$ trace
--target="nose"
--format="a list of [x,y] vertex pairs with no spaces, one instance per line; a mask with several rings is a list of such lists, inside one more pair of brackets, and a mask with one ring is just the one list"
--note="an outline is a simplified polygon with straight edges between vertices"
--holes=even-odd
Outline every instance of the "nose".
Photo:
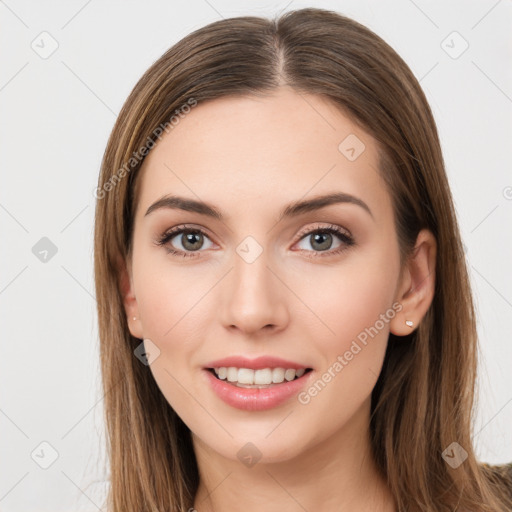
[[255,261],[248,263],[236,253],[234,257],[234,268],[226,278],[221,292],[222,296],[220,311],[222,324],[229,330],[237,330],[247,335],[254,335],[260,331],[264,334],[284,329],[289,321],[289,315],[286,301],[287,291],[283,277],[278,278],[276,270],[269,267],[264,251]]

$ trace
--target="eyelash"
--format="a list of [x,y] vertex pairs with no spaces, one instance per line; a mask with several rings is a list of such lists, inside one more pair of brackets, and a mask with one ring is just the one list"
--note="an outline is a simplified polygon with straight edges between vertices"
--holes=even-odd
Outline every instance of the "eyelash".
[[[336,235],[344,245],[333,250],[323,251],[316,251],[300,250],[308,253],[312,252],[316,254],[307,256],[313,259],[319,257],[334,256],[340,254],[349,248],[355,245],[354,239],[344,231],[334,225],[331,224],[325,227],[318,228],[311,230],[306,230],[299,233],[297,243],[308,236],[313,234],[320,233],[324,234],[327,233]],[[173,249],[167,246],[168,242],[178,234],[187,233],[198,233],[208,237],[204,231],[198,228],[188,228],[185,226],[178,226],[167,231],[159,238],[155,242],[157,246],[164,246],[168,253],[175,257],[200,257],[195,254],[202,251],[185,252]]]

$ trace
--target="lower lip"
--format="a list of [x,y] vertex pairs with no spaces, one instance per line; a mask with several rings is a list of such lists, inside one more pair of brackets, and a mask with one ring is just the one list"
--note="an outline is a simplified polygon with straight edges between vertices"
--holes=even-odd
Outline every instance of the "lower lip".
[[210,370],[203,370],[210,385],[219,398],[229,405],[238,409],[252,411],[268,410],[285,402],[293,396],[298,394],[307,383],[313,371],[309,371],[299,378],[266,388],[246,388],[238,387],[229,383],[225,380],[221,380],[214,376]]

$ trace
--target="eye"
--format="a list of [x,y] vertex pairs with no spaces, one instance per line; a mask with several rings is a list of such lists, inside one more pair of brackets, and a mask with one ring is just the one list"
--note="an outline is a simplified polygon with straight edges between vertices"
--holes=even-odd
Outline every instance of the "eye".
[[[197,228],[189,228],[185,226],[179,226],[167,231],[156,241],[157,245],[166,247],[167,252],[175,256],[188,257],[196,257],[195,252],[199,252],[203,245],[205,239],[209,240],[209,239],[205,232]],[[173,243],[174,238],[177,240]]]
[[[300,233],[301,238],[299,242],[309,242],[309,244],[313,249],[313,251],[301,248],[310,253],[314,253],[307,256],[313,258],[318,257],[331,256],[339,254],[355,244],[353,237],[337,226],[333,225],[328,225],[328,226],[315,229]],[[331,249],[333,242],[336,242],[336,238],[339,244],[333,249]]]
[[[333,256],[339,254],[355,244],[353,237],[341,228],[334,225],[327,226],[303,231],[299,234],[300,238],[299,243],[308,241],[313,250],[299,248],[311,258]],[[200,249],[204,249],[204,245],[205,239],[211,242],[205,249],[211,248],[213,244],[205,232],[201,229],[184,226],[177,226],[167,231],[156,240],[156,245],[164,247],[169,254],[179,257],[200,257]],[[338,245],[332,250],[332,245],[337,241]]]

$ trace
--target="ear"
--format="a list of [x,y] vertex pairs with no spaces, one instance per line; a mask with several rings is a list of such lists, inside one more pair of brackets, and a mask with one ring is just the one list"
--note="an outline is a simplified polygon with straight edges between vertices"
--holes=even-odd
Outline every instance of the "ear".
[[133,285],[132,264],[131,257],[127,255],[126,260],[118,260],[118,273],[119,285],[123,300],[123,303],[127,317],[127,323],[132,336],[141,339],[143,338],[141,320],[140,322],[138,307]]
[[[435,273],[437,246],[435,238],[429,230],[424,229],[419,232],[413,252],[408,260],[404,269],[395,300],[402,305],[402,310],[390,321],[390,330],[393,335],[404,336],[412,332],[419,324],[428,310],[433,300],[435,288]],[[407,325],[405,321],[413,321],[413,326]]]

